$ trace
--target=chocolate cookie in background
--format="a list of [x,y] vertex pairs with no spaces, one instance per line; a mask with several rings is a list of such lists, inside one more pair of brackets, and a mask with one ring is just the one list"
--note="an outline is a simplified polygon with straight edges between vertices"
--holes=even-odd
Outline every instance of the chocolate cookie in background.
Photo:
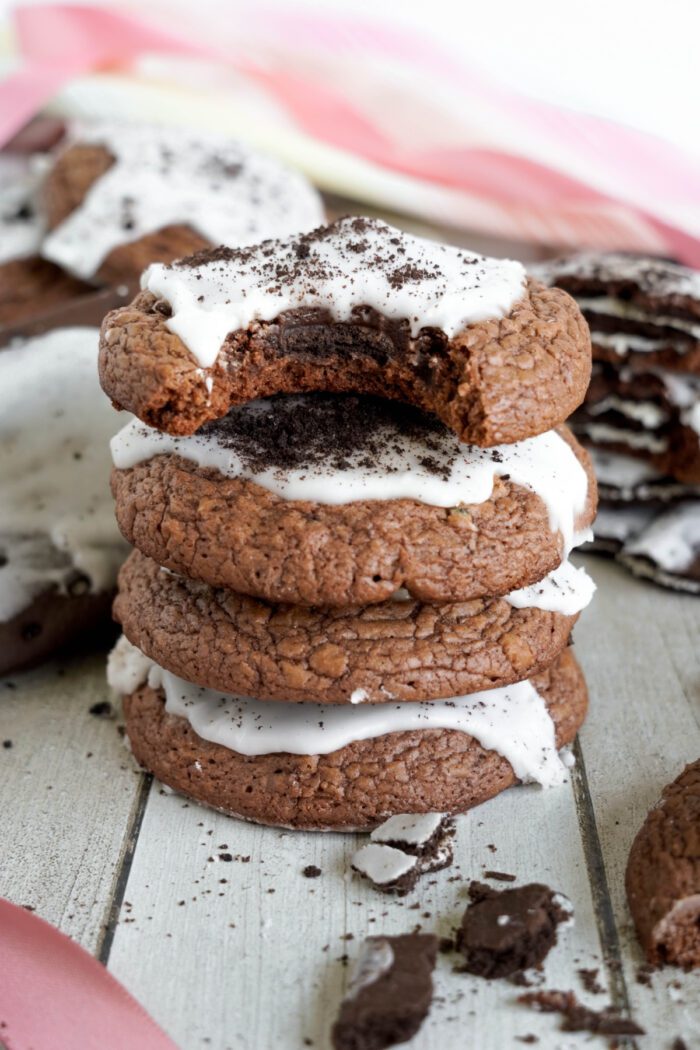
[[626,873],[627,897],[639,940],[648,960],[653,966],[674,965],[688,969],[700,966],[700,759],[686,767],[677,779],[664,789],[659,803],[650,811],[631,848]]
[[98,323],[105,310],[120,300],[118,293],[99,293],[20,328],[4,330],[0,352],[0,542],[0,673],[8,673],[64,653],[74,644],[84,647],[113,637],[110,609],[117,571],[128,550],[114,525],[108,483],[109,460],[108,441],[120,421],[100,394],[96,371]]
[[190,435],[207,422],[224,417],[231,407],[268,395],[321,391],[390,397],[437,415],[461,440],[487,447],[533,437],[561,424],[582,399],[590,377],[590,336],[579,309],[567,294],[528,279],[520,262],[485,258],[465,250],[413,237],[374,219],[348,217],[309,233],[250,247],[205,251],[171,265],[153,264],[143,276],[143,290],[130,307],[113,312],[103,324],[100,366],[103,389],[113,401],[152,426],[175,435]]
[[[537,277],[568,290],[577,300],[591,327],[594,367],[585,402],[569,421],[573,431],[591,450],[599,482],[602,505],[594,530],[593,549],[613,554],[637,575],[686,593],[700,593],[696,567],[700,542],[700,273],[664,260],[634,255],[585,253],[534,266]],[[682,509],[664,508],[682,500]]]
[[46,232],[46,223],[40,199],[43,181],[51,165],[51,153],[66,132],[62,122],[43,118],[29,125],[0,151],[0,326],[22,321],[38,310],[49,309],[89,290],[88,285],[66,273],[59,266],[40,257],[41,245]]
[[212,245],[245,245],[314,228],[325,219],[321,199],[302,174],[223,135],[177,127],[102,122],[75,128],[43,184],[43,202],[49,231],[42,248],[43,256],[80,279],[103,284],[137,283],[143,269],[154,261],[168,262]]

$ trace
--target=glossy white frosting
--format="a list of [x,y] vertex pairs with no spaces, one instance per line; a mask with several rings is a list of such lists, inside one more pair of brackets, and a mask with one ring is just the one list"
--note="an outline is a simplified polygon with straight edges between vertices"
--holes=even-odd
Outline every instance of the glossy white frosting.
[[371,307],[394,321],[407,321],[414,336],[423,328],[435,327],[451,338],[475,322],[505,316],[524,293],[525,270],[519,262],[484,257],[462,249],[408,235],[377,220],[346,218],[305,238],[294,237],[233,253],[230,258],[213,257],[196,266],[154,264],[143,274],[142,287],[170,304],[173,313],[166,323],[169,330],[179,336],[202,367],[212,367],[227,334],[247,328],[253,321],[271,321],[287,310],[305,307],[324,307],[336,321],[348,321],[355,307]]

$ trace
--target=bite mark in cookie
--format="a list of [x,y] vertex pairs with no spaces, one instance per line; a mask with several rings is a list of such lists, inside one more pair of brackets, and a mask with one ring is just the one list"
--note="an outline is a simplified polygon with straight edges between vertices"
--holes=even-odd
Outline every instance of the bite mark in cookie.
[[461,439],[485,446],[518,440],[557,426],[583,398],[590,371],[590,344],[583,319],[566,293],[524,282],[524,272],[519,263],[486,259],[466,251],[413,238],[372,219],[345,219],[301,237],[234,251],[218,250],[199,254],[168,267],[152,266],[144,277],[144,291],[128,309],[110,314],[103,327],[101,378],[110,397],[149,424],[176,434],[190,434],[209,421],[224,416],[231,406],[273,394],[322,390],[390,396],[437,414]]

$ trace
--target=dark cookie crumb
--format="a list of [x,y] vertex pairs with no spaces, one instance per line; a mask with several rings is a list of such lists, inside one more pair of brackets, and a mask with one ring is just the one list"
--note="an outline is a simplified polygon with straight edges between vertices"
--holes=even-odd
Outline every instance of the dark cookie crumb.
[[599,969],[595,968],[588,969],[586,968],[579,968],[577,972],[586,991],[592,994],[602,994],[605,990],[598,980]]
[[491,870],[488,870],[483,872],[483,877],[486,878],[497,881],[512,882],[516,881],[516,876],[508,873]]
[[316,878],[322,875],[322,870],[315,865],[307,865],[302,871],[303,876],[307,878]]
[[597,1012],[581,1003],[572,991],[543,990],[522,994],[517,1001],[542,1012],[560,1013],[562,1017],[561,1030],[569,1032],[583,1031],[603,1035],[645,1035],[645,1030],[632,1020],[621,1016],[611,1005]]
[[94,704],[89,708],[89,714],[97,717],[109,719],[114,719],[116,716],[113,706],[109,701],[102,701]]
[[13,741],[9,739],[5,739],[4,741],[3,739],[2,745],[4,749],[11,749],[13,746]]

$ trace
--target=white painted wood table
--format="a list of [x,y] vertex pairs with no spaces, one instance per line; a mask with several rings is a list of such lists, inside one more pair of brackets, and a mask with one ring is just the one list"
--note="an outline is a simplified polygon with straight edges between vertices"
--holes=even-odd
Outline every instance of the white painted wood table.
[[[354,957],[360,939],[372,933],[408,931],[420,922],[425,930],[447,934],[463,913],[467,882],[489,868],[515,873],[520,881],[541,880],[570,896],[576,908],[576,926],[562,937],[546,963],[546,987],[572,989],[597,1008],[610,1001],[645,1027],[647,1035],[624,1045],[665,1050],[680,1035],[690,1050],[700,1047],[700,975],[667,970],[654,975],[651,988],[636,981],[641,956],[634,940],[624,898],[623,877],[629,843],[663,786],[700,753],[700,602],[634,580],[612,563],[590,557],[584,559],[600,589],[575,631],[576,652],[588,675],[591,711],[575,749],[577,761],[570,783],[560,789],[516,788],[458,820],[456,863],[403,901],[382,895],[348,874],[349,858],[360,836],[291,833],[247,825],[213,813],[164,790],[137,769],[113,722],[89,714],[90,705],[108,698],[102,658],[94,657],[29,673],[0,684],[0,736],[14,746],[0,750],[1,895],[32,908],[96,955],[137,997],[182,1048],[212,1047],[216,1050],[284,1050],[328,1047],[328,1032],[347,979],[346,956]],[[516,1037],[537,1034],[541,1048],[607,1045],[595,1037],[560,1033],[555,1016],[537,1014],[516,1003],[518,989],[504,981],[488,982],[453,972],[449,956],[438,959],[436,1003],[411,1048],[500,1050],[521,1045]],[[598,967],[607,995],[586,994],[577,970]],[[311,863],[323,869],[321,878],[304,878],[301,870]]]

